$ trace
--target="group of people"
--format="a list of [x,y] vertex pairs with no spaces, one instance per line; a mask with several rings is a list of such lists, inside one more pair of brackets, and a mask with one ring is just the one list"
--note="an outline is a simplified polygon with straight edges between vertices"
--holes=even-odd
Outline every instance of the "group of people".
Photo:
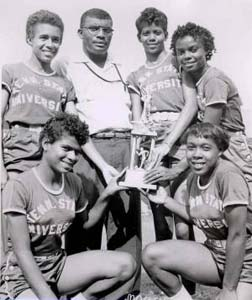
[[[145,52],[146,62],[132,73],[126,75],[121,63],[111,57],[108,51],[113,34],[113,22],[109,13],[97,7],[82,13],[78,35],[81,40],[83,53],[77,61],[59,61],[53,67],[52,63],[62,43],[64,25],[59,15],[43,9],[29,16],[26,26],[26,42],[31,48],[31,55],[28,61],[2,66],[2,144],[1,169],[2,213],[1,238],[3,243],[1,267],[0,298],[24,300],[31,299],[52,300],[64,295],[71,299],[126,299],[129,294],[137,296],[140,292],[141,263],[154,283],[171,299],[192,300],[193,282],[221,287],[217,300],[246,300],[252,297],[252,209],[250,197],[252,177],[252,155],[241,113],[241,100],[234,84],[224,73],[208,64],[215,50],[214,37],[206,28],[190,22],[177,28],[171,38],[171,54],[164,47],[168,36],[166,14],[151,6],[145,9],[136,20],[137,37]],[[156,241],[142,249],[141,240],[141,192],[120,185],[130,158],[131,134],[131,121],[140,121],[146,94],[150,96],[150,122],[157,133],[156,144],[145,178],[146,183],[158,184],[157,192],[143,192],[150,201],[154,219]],[[203,244],[193,241],[193,224],[204,232],[206,240]],[[107,251],[101,251],[102,229],[105,224],[107,234]],[[173,239],[174,220],[177,239]]]

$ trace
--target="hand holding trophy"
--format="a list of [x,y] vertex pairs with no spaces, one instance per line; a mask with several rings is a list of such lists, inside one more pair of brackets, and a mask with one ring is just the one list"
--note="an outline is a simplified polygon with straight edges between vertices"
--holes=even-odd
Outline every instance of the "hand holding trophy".
[[[129,187],[133,187],[141,189],[156,190],[157,186],[153,184],[146,184],[144,181],[144,176],[150,160],[152,152],[155,146],[155,140],[158,134],[151,128],[150,111],[151,101],[151,97],[145,88],[141,88],[142,99],[144,103],[143,111],[141,117],[140,121],[132,121],[133,127],[131,132],[132,140],[132,144],[130,164],[129,169],[127,169],[125,176],[125,180],[122,182],[120,182],[120,185]],[[150,139],[150,149],[148,150],[141,147],[141,141],[146,137]]]

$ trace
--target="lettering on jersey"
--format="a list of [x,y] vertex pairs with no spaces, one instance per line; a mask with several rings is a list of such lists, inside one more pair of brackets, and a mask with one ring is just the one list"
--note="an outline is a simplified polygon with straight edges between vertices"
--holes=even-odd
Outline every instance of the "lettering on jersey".
[[226,222],[224,218],[223,209],[223,202],[219,199],[213,195],[205,192],[204,197],[201,195],[191,196],[189,200],[191,214],[195,225],[202,229],[206,229],[213,228],[217,229],[226,228],[227,226]]
[[[47,109],[53,111],[59,111],[61,103],[66,101],[66,92],[63,86],[51,79],[43,78],[38,78],[34,76],[29,76],[27,77],[23,77],[15,81],[12,88],[12,97],[10,103],[10,107],[15,107],[21,105],[30,104],[34,104],[45,107]],[[48,98],[45,98],[37,92],[35,92],[40,90],[48,91]],[[51,98],[56,99],[56,100],[49,99]],[[27,89],[26,89],[25,85],[27,85]]]
[[175,78],[169,78],[171,79],[167,79],[159,81],[154,82],[150,84],[146,84],[146,89],[150,94],[164,89],[171,88],[180,88],[181,86],[180,80]]
[[23,77],[15,81],[13,88],[13,92],[18,91],[26,85],[31,84],[35,90],[37,87],[51,88],[59,92],[60,93],[64,93],[64,88],[59,84],[53,80],[51,78],[50,80],[46,78],[38,78],[34,76],[30,76],[26,77]]
[[[11,103],[10,102],[11,107],[15,107],[19,105],[22,105],[27,103],[31,104],[35,104],[40,105],[52,111],[59,111],[60,109],[61,102],[58,102],[54,100],[49,100],[44,98],[39,95],[27,93],[21,93],[23,94],[19,94],[13,97]],[[66,99],[62,97],[62,101],[64,99]]]
[[190,205],[190,209],[191,208],[205,204],[212,207],[218,209],[216,210],[222,211],[223,201],[222,201],[214,196],[214,195],[208,193],[204,194],[204,198],[203,199],[202,195],[191,196],[189,201]]
[[194,222],[196,226],[202,229],[207,229],[211,228],[220,229],[225,227],[225,228],[227,227],[225,222],[223,218],[223,220],[218,220],[202,219],[193,219]]
[[41,225],[39,224],[28,224],[28,229],[30,234],[32,234],[41,236],[54,235],[60,235],[64,233],[69,227],[72,223],[70,222],[66,222],[68,223],[60,224]]
[[156,69],[156,73],[158,74],[170,72],[173,73],[177,73],[177,71],[175,67],[171,64],[167,64],[169,65],[165,65],[160,67]]
[[74,201],[70,199],[61,198],[57,200],[57,204],[55,203],[51,203],[53,202],[49,199],[44,200],[42,203],[32,210],[27,214],[27,219],[29,223],[36,223],[46,214],[51,210],[54,209],[72,211],[70,212],[75,212],[75,203]]
[[[167,64],[167,65],[161,66],[155,70],[146,70],[143,75],[139,77],[138,82],[139,86],[144,85],[145,85],[147,92],[151,93],[159,91],[164,89],[171,88],[179,88],[181,87],[181,83],[177,75],[177,71],[172,64]],[[153,77],[150,84],[148,84],[150,76],[151,77]],[[164,76],[161,75],[165,73],[169,73],[171,74],[167,74]]]

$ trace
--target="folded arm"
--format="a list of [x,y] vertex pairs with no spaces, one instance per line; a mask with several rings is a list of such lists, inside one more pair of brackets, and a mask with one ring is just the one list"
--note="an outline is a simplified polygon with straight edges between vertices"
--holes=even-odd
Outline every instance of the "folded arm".
[[197,94],[193,83],[190,77],[188,77],[186,73],[182,73],[182,89],[183,95],[185,102],[185,104],[182,110],[178,119],[174,124],[171,131],[160,146],[156,147],[153,154],[152,162],[151,167],[153,168],[159,165],[163,157],[169,153],[173,146],[179,139],[191,123],[196,114],[198,110],[197,99]]

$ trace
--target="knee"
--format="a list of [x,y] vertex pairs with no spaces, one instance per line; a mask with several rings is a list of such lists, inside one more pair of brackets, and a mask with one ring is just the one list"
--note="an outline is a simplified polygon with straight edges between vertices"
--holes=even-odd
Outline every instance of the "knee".
[[189,226],[186,224],[182,223],[178,223],[177,225],[176,223],[176,235],[177,239],[185,240],[189,240]]
[[117,279],[118,277],[119,281],[126,281],[130,279],[135,274],[136,270],[136,263],[134,259],[130,254],[126,253],[121,253],[121,254],[118,260]]
[[156,243],[152,243],[152,244],[147,245],[144,249],[142,253],[142,263],[145,269],[149,271],[154,268],[158,265],[159,257],[158,249],[157,248]]

